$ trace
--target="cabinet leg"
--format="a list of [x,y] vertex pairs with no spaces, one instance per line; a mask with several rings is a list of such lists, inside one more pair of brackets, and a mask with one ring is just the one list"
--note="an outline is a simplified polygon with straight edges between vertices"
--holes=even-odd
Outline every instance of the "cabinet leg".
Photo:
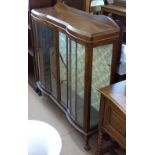
[[104,148],[102,148],[103,142],[103,137],[104,137],[102,132],[100,131],[99,131],[98,136],[98,140],[97,144],[98,142],[96,153],[96,155],[102,155],[103,153],[102,149]]
[[88,151],[89,150],[92,148],[90,147],[89,142],[90,136],[86,136],[85,139],[85,144],[84,149]]

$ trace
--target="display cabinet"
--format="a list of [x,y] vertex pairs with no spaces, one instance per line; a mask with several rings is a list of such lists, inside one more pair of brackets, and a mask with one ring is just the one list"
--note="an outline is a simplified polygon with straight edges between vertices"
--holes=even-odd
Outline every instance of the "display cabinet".
[[58,3],[53,7],[32,10],[31,13],[34,36],[34,44],[39,74],[37,85],[41,92],[49,96],[53,102],[57,104],[66,115],[67,118],[72,125],[85,136],[85,149],[89,149],[88,141],[90,136],[97,130],[98,122],[99,104],[100,96],[97,90],[98,88],[106,86],[113,83],[117,64],[119,60],[118,46],[119,28],[117,24],[111,19],[103,15],[93,15],[67,6],[61,3]]

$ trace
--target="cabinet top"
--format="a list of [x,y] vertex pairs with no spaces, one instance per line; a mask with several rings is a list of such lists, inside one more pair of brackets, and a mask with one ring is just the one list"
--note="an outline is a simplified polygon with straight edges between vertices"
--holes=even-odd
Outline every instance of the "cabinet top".
[[105,38],[115,37],[119,35],[119,28],[117,24],[110,18],[106,16],[102,15],[93,15],[83,11],[72,8],[62,3],[57,3],[54,7],[50,7],[37,9],[33,9],[31,12],[32,18],[35,20],[39,20],[40,22],[47,23],[50,25],[53,25],[60,29],[63,29],[67,33],[75,38],[80,39],[87,42],[92,42],[101,40],[105,40]]
[[99,92],[104,96],[110,100],[119,108],[125,113],[126,113],[126,80],[119,82],[106,87],[100,89]]

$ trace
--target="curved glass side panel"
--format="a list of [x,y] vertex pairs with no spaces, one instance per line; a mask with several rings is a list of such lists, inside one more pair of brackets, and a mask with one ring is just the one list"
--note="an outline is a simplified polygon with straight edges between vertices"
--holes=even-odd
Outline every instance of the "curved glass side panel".
[[72,117],[76,122],[78,124],[81,126],[83,126],[83,117],[84,99],[84,78],[85,60],[85,46],[82,45],[72,40],[68,39],[68,83],[69,97],[68,104],[70,112]]
[[96,90],[102,87],[108,86],[110,83],[111,69],[112,57],[113,45],[111,44],[107,44],[109,45],[98,46],[100,47],[95,47],[93,50],[93,54],[92,71],[92,77],[91,94],[91,104],[90,121],[90,127],[96,126],[98,123],[98,115],[100,103],[100,95],[98,91]]
[[83,111],[84,113],[84,82],[85,66],[85,46],[81,45],[82,44],[77,44],[77,120],[82,127],[83,125],[84,115]]
[[51,94],[55,96],[56,96],[56,79],[55,60],[55,56],[54,39],[54,33],[53,29],[43,24],[42,24],[35,22],[34,27],[35,25],[35,33],[36,43],[35,45],[37,50],[39,54],[39,59],[38,57],[39,63],[39,75],[41,84],[43,88]]
[[70,73],[71,79],[70,77],[71,83],[71,89],[70,93],[71,103],[71,114],[76,120],[77,115],[76,117],[77,113],[76,112],[77,96],[77,46],[76,42],[75,42],[71,40],[70,42],[71,46],[70,57]]

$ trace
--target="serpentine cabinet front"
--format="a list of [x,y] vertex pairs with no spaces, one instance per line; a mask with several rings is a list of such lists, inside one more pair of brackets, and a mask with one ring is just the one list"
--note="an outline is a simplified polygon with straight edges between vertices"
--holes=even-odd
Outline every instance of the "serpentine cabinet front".
[[[41,92],[47,95],[64,111],[68,119],[72,125],[86,137],[86,150],[88,147],[88,137],[97,130],[99,110],[100,96],[97,90],[99,87],[109,85],[112,81],[112,76],[117,62],[115,57],[119,54],[117,53],[118,37],[119,31],[115,28],[117,33],[111,37],[110,36],[109,40],[104,39],[98,43],[88,42],[84,41],[80,38],[76,36],[71,35],[65,28],[60,26],[63,22],[55,20],[52,22],[47,20],[43,18],[42,13],[39,17],[34,16],[39,14],[35,10],[31,15],[32,17],[33,33],[35,45],[36,58],[38,70],[38,80],[37,85]],[[77,12],[77,19],[78,17],[78,13],[87,18],[87,14]],[[95,24],[91,26],[96,30]],[[69,9],[65,5],[65,9]],[[60,9],[63,9],[62,5]],[[50,19],[54,19],[51,16]],[[117,27],[114,23],[114,27]],[[41,8],[39,11],[42,12]],[[107,24],[104,25],[107,27]],[[62,16],[60,13],[60,17]],[[109,21],[104,17],[108,21]]]

